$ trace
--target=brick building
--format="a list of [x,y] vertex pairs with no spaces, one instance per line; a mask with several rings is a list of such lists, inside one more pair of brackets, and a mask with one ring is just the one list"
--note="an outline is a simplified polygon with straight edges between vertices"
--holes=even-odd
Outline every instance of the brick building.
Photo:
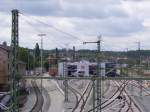
[[[0,46],[0,91],[6,90],[6,88],[8,88],[10,84],[10,80],[8,79],[10,79],[9,72],[9,59],[10,47],[5,44],[1,45]],[[25,75],[26,71],[26,64],[24,62],[20,61],[18,63],[18,73],[21,75]]]
[[9,66],[8,61],[8,54],[9,56],[8,48],[7,50],[4,46],[0,45],[0,88],[4,86],[8,83],[8,74],[9,76],[8,69],[8,64]]

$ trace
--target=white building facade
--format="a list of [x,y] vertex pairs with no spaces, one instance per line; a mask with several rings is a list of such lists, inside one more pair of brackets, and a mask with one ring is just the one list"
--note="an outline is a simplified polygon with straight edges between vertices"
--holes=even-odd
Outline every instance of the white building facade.
[[[70,76],[85,76],[96,75],[96,73],[97,63],[91,63],[88,61],[82,60],[84,61],[76,62],[60,62],[58,65],[58,75],[61,76],[65,76],[65,70],[67,70],[67,75]],[[99,68],[101,72],[99,75],[104,76],[105,76],[106,72],[106,63],[104,62],[105,63],[101,63]],[[91,70],[93,71],[91,74]],[[65,67],[66,66],[68,67]]]

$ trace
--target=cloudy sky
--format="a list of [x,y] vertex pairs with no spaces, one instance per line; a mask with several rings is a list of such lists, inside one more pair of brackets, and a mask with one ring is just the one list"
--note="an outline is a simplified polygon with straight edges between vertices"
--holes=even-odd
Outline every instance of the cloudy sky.
[[77,49],[95,49],[97,45],[83,45],[82,42],[85,41],[97,41],[98,35],[102,35],[102,50],[119,50],[124,51],[128,48],[130,50],[138,49],[136,42],[140,41],[142,49],[150,49],[150,13],[149,15],[150,9],[150,0],[0,0],[0,44],[4,41],[10,43],[11,37],[11,9],[18,9],[20,13],[19,16],[19,42],[20,46],[32,48],[34,47],[36,42],[40,42],[40,38],[39,38],[38,34],[43,33],[47,35],[44,38],[44,49],[52,49],[57,47],[59,48],[63,48],[67,46],[70,48],[75,45]]

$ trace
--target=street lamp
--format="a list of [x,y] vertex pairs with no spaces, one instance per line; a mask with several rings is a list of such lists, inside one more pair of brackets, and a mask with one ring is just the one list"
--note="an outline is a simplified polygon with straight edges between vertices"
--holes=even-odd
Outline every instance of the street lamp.
[[[43,73],[43,37],[47,35],[45,34],[38,34],[39,37],[41,37],[41,54],[40,52],[41,58],[41,76]],[[42,77],[41,79],[41,95],[42,93]],[[42,112],[42,108],[41,107],[41,112]]]
[[41,37],[41,51],[40,56],[41,54],[41,76],[43,72],[43,37],[47,35],[45,34],[38,34],[39,37]]

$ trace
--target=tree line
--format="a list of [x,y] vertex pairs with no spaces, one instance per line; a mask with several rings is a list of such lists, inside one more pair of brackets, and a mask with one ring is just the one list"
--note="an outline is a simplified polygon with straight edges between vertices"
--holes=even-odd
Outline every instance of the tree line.
[[[114,58],[128,58],[128,60],[126,61],[120,61],[120,63],[122,63],[137,64],[140,57],[141,60],[148,59],[150,59],[150,50],[142,50],[140,51],[136,50],[134,51],[127,51],[129,52],[121,51],[103,51],[99,54],[101,54],[101,59],[103,60],[107,60],[113,57]],[[38,43],[37,42],[34,49],[30,49],[21,47],[20,46],[18,51],[19,53],[19,60],[20,60],[26,63],[26,68],[27,70],[31,70],[35,68],[40,66],[41,57],[40,56],[40,48]],[[78,59],[78,60],[85,59],[96,62],[97,50],[81,49],[82,50],[78,50],[75,52]],[[56,52],[56,49],[51,49],[53,50],[43,50],[43,65],[48,71],[49,64],[47,59],[49,54],[54,53]],[[59,49],[57,52],[62,53],[60,54],[64,53],[65,55],[65,49]],[[70,58],[74,50],[70,49],[68,51]]]

